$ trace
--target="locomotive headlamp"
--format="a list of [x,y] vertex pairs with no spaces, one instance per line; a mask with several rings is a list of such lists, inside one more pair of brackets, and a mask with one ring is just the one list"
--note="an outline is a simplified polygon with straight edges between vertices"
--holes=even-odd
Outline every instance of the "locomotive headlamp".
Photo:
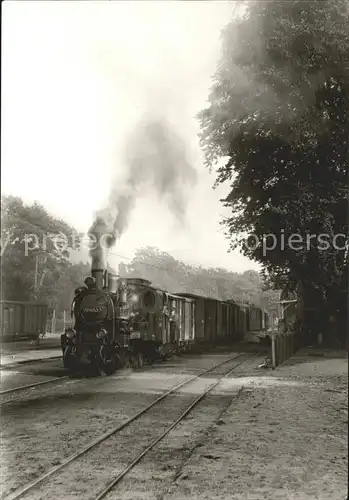
[[75,330],[72,328],[70,328],[65,331],[65,334],[68,339],[69,338],[74,338],[76,334]]
[[105,338],[103,337],[107,336],[107,331],[105,329],[101,329],[96,335],[97,338],[100,339]]
[[137,303],[139,299],[138,295],[137,294],[133,294],[131,297],[131,301],[134,303]]

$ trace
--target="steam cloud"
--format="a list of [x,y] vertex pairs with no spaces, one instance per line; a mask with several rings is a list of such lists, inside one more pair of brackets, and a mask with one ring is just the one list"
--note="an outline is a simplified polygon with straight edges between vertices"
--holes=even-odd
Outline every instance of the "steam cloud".
[[[151,120],[147,119],[140,122],[126,141],[124,155],[125,180],[117,183],[112,189],[107,207],[98,212],[90,231],[99,241],[101,236],[109,233],[110,237],[104,240],[104,247],[110,248],[120,236],[124,233],[128,226],[130,216],[135,206],[137,198],[150,191],[155,192],[159,199],[165,199],[171,211],[180,223],[184,223],[186,208],[186,199],[185,195],[186,187],[194,185],[196,178],[196,171],[187,160],[184,143],[165,120],[155,119]],[[100,247],[90,253],[94,267],[106,268],[106,255],[102,256],[104,250]],[[103,260],[103,264],[99,260]]]

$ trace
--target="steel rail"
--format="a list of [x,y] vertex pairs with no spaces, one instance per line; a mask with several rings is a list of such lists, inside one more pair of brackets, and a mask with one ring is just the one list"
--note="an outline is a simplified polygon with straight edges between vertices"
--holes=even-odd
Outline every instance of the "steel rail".
[[62,357],[62,355],[56,355],[58,356],[54,356],[42,358],[30,359],[15,361],[12,363],[4,364],[0,363],[0,370],[4,370],[18,367],[18,366],[30,364],[38,363],[55,360],[63,358]]
[[[182,387],[228,363],[247,354],[243,353],[228,359],[194,376],[189,379],[184,381],[167,391],[154,401],[126,421],[103,434],[95,440],[91,441],[89,445],[69,457],[61,463],[18,490],[3,498],[5,500],[16,500],[23,497],[28,492],[36,487],[54,474],[58,472],[72,462],[76,460],[107,439],[125,428],[167,397]],[[202,400],[203,395],[201,397]]]
[[[159,437],[155,438],[149,446],[142,452],[130,463],[124,468],[122,472],[118,474],[113,481],[100,492],[93,500],[102,500],[141,460],[146,454],[150,451],[161,441],[165,438],[167,434],[179,424],[204,398],[208,393],[218,385],[221,381],[229,376],[239,365],[238,365],[230,370],[217,381],[210,385],[201,395],[197,397],[191,405],[180,415],[178,419],[167,428]],[[240,394],[244,387],[241,387],[238,392],[235,396],[235,398]]]
[[66,379],[71,377],[68,375],[66,376],[58,377],[43,381],[31,384],[20,386],[0,392],[0,396],[11,393],[14,393],[21,390],[24,390],[32,388],[57,381]]
[[[84,382],[92,379],[85,379],[87,378],[79,379],[75,379],[70,376],[72,375],[62,375],[64,376],[54,378],[47,380],[35,383],[17,387],[10,389],[5,390],[0,392],[0,397],[4,395],[4,396],[8,395],[13,392],[14,393],[19,391],[34,388],[46,384],[68,379],[74,380],[77,382]],[[0,401],[0,406],[10,403],[14,401],[17,401],[21,399],[21,397],[17,397],[17,398],[4,401]],[[93,382],[94,381],[98,382],[105,379],[101,377],[99,378],[93,378]],[[118,375],[114,378],[122,378],[126,375]],[[15,373],[21,373],[20,371]],[[26,374],[24,371],[22,374]]]

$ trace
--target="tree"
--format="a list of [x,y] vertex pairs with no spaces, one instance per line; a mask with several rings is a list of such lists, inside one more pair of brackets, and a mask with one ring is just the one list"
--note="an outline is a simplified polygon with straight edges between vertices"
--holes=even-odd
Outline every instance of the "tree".
[[[71,303],[75,288],[82,284],[83,280],[90,271],[90,266],[83,263],[73,264],[69,261],[69,250],[73,245],[73,235],[77,236],[75,230],[63,221],[53,217],[39,204],[25,205],[20,198],[11,196],[3,196],[1,201],[2,209],[1,259],[2,281],[2,298],[7,300],[28,301],[42,301],[47,302],[49,306],[61,310],[69,308]],[[78,244],[78,237],[74,239]],[[65,246],[64,237],[67,242]]]
[[185,275],[186,267],[183,263],[179,262],[167,253],[153,247],[148,247],[136,250],[135,257],[127,268],[127,276],[140,277],[150,280],[154,285],[164,289],[165,290],[176,290],[181,284]]
[[200,266],[192,266],[176,260],[169,254],[151,246],[137,250],[134,258],[128,266],[123,265],[122,277],[136,277],[150,280],[153,285],[173,293],[190,293],[222,300],[228,300],[232,299],[241,302],[249,302],[275,312],[277,311],[276,303],[279,297],[278,292],[263,289],[263,280],[258,272],[250,270],[241,274],[228,271],[222,268],[205,269]]
[[[346,283],[348,268],[348,254],[344,244],[345,235],[340,239],[341,250],[330,244],[328,248],[312,235],[326,234],[327,242],[332,243],[334,236],[340,234],[347,235],[349,136],[349,0],[251,2],[244,16],[231,22],[224,31],[222,57],[215,77],[208,108],[200,112],[201,138],[207,165],[212,167],[219,158],[228,157],[227,162],[217,170],[216,184],[231,182],[231,192],[223,203],[231,209],[231,216],[223,221],[229,238],[233,239],[235,234],[243,235],[232,242],[232,248],[242,244],[244,254],[261,263],[270,282],[279,288],[286,283],[292,287],[304,290],[306,302],[324,314],[319,316],[322,323],[333,313],[344,322],[346,307]],[[295,245],[294,236],[291,246],[289,238],[296,233],[303,238],[303,245]],[[271,250],[265,250],[272,243],[276,246]]]

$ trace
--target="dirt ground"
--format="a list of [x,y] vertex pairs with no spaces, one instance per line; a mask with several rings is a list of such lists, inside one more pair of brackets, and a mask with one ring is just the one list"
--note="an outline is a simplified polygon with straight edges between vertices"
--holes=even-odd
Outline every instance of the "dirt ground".
[[28,390],[12,403],[4,405],[1,409],[1,432],[0,491],[6,495],[57,465],[73,453],[80,450],[106,431],[119,425],[155,400],[164,392],[195,375],[231,357],[232,353],[179,358],[139,371],[123,370],[110,377],[65,380],[55,386],[45,385],[33,390]]
[[[244,388],[238,397],[230,405],[192,450],[166,491],[156,498],[166,500],[198,499],[269,500],[344,500],[347,494],[348,472],[348,397],[348,359],[304,359],[292,360],[272,373],[267,372],[263,377],[241,379]],[[121,498],[115,495],[109,498]]]
[[152,451],[133,470],[106,498],[128,500],[183,500],[187,499],[278,500],[345,500],[347,493],[348,418],[347,395],[348,372],[347,359],[295,358],[274,371],[256,369],[256,365],[244,364],[233,377],[226,380],[198,407]]
[[[347,359],[295,357],[274,371],[257,369],[261,358],[257,356],[243,363],[191,412],[189,416],[146,456],[134,468],[106,498],[128,500],[230,499],[235,500],[344,500],[347,493],[347,450],[348,428],[347,394],[348,372]],[[8,492],[47,470],[103,432],[124,420],[156,398],[165,390],[204,369],[223,361],[228,355],[207,355],[188,360],[175,360],[139,373],[87,383],[70,383],[53,396],[46,390],[41,395],[10,406],[3,417],[3,458],[7,463],[4,472],[5,488]],[[202,391],[201,385],[215,382],[214,376],[183,390],[180,398],[173,397],[162,408],[150,414],[122,436],[107,442],[101,450],[52,482],[53,498],[90,499],[94,492],[83,486],[89,482],[105,484],[152,441],[154,432],[174,421],[183,408]],[[27,499],[48,498],[43,490],[28,494]],[[22,473],[14,474],[14,466]]]

